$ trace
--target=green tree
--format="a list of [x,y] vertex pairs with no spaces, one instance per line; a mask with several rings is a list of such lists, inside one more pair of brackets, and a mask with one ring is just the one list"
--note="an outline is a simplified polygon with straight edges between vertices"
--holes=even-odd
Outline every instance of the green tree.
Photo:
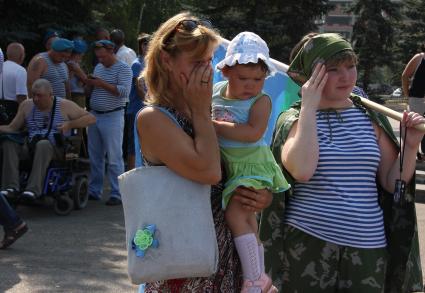
[[400,26],[399,33],[400,37],[397,43],[399,50],[399,57],[403,64],[407,63],[413,55],[419,52],[421,45],[425,44],[425,0],[405,0],[403,4],[403,13],[404,17],[403,21]]
[[18,41],[23,43],[26,48],[27,56],[30,57],[37,52],[44,50],[42,43],[43,37],[47,29],[53,29],[59,31],[64,37],[71,37],[74,35],[86,35],[92,33],[96,25],[96,7],[106,7],[114,4],[114,0],[84,0],[72,1],[50,0],[0,0],[0,45],[4,48],[9,43],[13,41]]
[[157,0],[153,1],[149,0],[128,0],[126,1],[116,1],[115,5],[119,5],[119,7],[112,5],[98,12],[97,19],[106,26],[112,28],[110,29],[118,28],[122,29],[126,35],[126,45],[137,49],[136,37],[141,32],[150,33],[154,32],[160,24],[173,15],[174,15],[183,10],[183,1],[173,0]]
[[351,10],[354,14],[358,16],[353,28],[353,41],[354,49],[359,57],[359,66],[360,78],[363,87],[367,90],[372,78],[373,71],[379,66],[387,65],[391,66],[393,62],[392,54],[394,47],[394,32],[395,24],[399,21],[401,17],[399,4],[388,0],[357,0]]
[[108,29],[120,28],[125,32],[127,45],[136,49],[136,37],[139,32],[152,33],[163,22],[171,16],[183,10],[189,10],[202,17],[209,18],[225,38],[231,39],[238,33],[242,31],[253,31],[263,37],[270,47],[272,58],[287,62],[290,51],[295,43],[306,33],[317,29],[315,21],[330,8],[327,0],[244,0],[225,1],[219,0],[123,0],[119,1],[109,0],[76,0],[72,1],[50,0],[0,0],[0,45],[4,48],[10,41],[20,41],[26,46],[28,59],[34,54],[43,50],[42,39],[46,29],[54,29],[62,32],[63,36],[70,38],[75,35],[82,35],[88,40],[92,40],[94,31],[98,27],[104,27]]
[[218,28],[223,37],[231,39],[240,32],[245,31],[251,31],[260,35],[267,43],[270,49],[272,57],[284,62],[288,62],[290,52],[292,48],[301,38],[306,33],[317,30],[316,20],[327,12],[331,7],[328,0],[289,0],[285,1],[273,0],[235,0],[231,1],[213,0],[195,0],[187,1],[185,7],[211,20],[214,26]]

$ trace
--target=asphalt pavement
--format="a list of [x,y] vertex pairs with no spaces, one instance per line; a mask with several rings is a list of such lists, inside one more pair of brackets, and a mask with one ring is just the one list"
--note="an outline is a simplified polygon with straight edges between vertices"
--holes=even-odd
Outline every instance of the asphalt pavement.
[[127,277],[126,269],[125,231],[122,206],[107,206],[102,202],[90,202],[84,210],[74,211],[69,216],[57,216],[51,207],[28,207],[22,206],[17,209],[19,213],[29,225],[29,231],[25,235],[9,248],[5,250],[0,250],[0,292],[16,293],[81,292],[137,292],[137,287],[132,285]]

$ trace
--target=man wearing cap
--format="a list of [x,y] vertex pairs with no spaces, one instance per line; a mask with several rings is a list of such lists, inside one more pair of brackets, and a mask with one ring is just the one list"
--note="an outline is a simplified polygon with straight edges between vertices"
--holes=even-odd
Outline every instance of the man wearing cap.
[[106,205],[121,205],[121,198],[118,185],[118,176],[124,172],[124,164],[122,154],[122,148],[124,124],[124,112],[126,101],[129,95],[131,86],[132,72],[129,66],[123,62],[119,61],[114,54],[114,43],[107,40],[99,40],[94,45],[95,54],[99,61],[94,70],[94,74],[87,79],[87,92],[91,92],[90,101],[91,112],[95,115],[97,122],[88,128],[88,147],[91,166],[91,171],[89,187],[89,195],[92,200],[100,200],[103,192],[103,184],[105,165],[105,152],[108,160],[108,174],[111,187],[111,193]]
[[70,73],[70,84],[71,100],[73,101],[81,107],[84,108],[86,107],[86,98],[84,90],[84,85],[87,78],[86,74],[81,67],[81,63],[83,56],[87,49],[87,45],[85,41],[81,39],[76,39],[72,42],[74,43],[74,47],[69,61],[66,63],[69,69]]
[[137,57],[135,51],[132,49],[124,45],[125,37],[124,33],[121,29],[116,29],[111,32],[110,36],[111,40],[115,45],[116,58],[121,61],[131,66],[133,62]]
[[[40,78],[46,79],[51,83],[53,90],[53,95],[59,97],[66,98],[70,98],[68,69],[64,61],[69,61],[74,44],[72,41],[62,38],[58,38],[53,41],[51,49],[49,51],[40,53],[33,57],[28,67],[28,77],[27,88],[31,88],[34,81]],[[30,96],[31,98],[31,91]]]
[[8,60],[4,64],[3,68],[3,72],[0,76],[1,76],[0,88],[1,98],[6,100],[13,101],[20,103],[27,98],[27,72],[24,67],[21,66],[24,60],[25,56],[25,50],[22,44],[15,42],[8,44],[6,54]]
[[[110,35],[109,31],[105,28],[100,27],[96,30],[95,35],[95,41],[106,40],[110,40]],[[94,54],[92,64],[94,68],[99,62]]]

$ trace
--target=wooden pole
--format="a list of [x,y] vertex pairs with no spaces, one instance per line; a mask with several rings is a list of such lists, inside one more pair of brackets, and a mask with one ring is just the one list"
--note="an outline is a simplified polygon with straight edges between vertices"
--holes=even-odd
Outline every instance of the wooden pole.
[[[398,121],[401,121],[403,117],[403,114],[377,103],[367,99],[361,97],[361,100],[362,104],[384,115],[394,119]],[[415,126],[416,129],[423,131],[425,131],[425,124],[420,124]]]

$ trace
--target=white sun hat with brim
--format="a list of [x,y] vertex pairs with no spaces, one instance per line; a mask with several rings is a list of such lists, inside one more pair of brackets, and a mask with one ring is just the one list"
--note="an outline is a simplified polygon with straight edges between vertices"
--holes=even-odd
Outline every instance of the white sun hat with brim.
[[265,62],[268,68],[268,75],[274,75],[277,71],[276,67],[271,63],[269,55],[269,51],[268,47],[266,43],[261,37],[254,33],[250,32],[242,32],[237,35],[229,44],[226,53],[225,58],[220,62],[216,66],[217,69],[223,69],[226,65],[230,67],[235,65],[237,63],[239,64],[258,63],[259,58],[260,59]]

